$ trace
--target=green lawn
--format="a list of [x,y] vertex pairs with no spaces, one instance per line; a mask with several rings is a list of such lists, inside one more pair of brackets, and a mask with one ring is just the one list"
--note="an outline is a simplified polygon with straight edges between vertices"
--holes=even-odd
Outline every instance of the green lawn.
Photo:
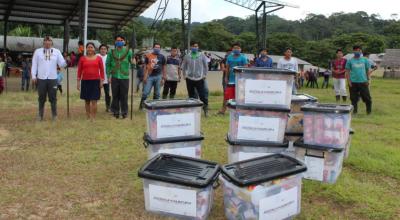
[[[159,217],[144,212],[142,182],[137,176],[137,170],[146,161],[147,155],[142,143],[142,137],[146,128],[144,113],[135,110],[134,120],[116,120],[105,113],[103,103],[99,103],[99,114],[96,122],[90,122],[85,119],[83,102],[79,100],[77,94],[72,97],[71,119],[67,120],[65,115],[66,101],[65,96],[59,98],[59,120],[53,123],[48,120],[40,123],[35,121],[37,96],[33,93],[10,92],[0,96],[0,219],[159,219]],[[371,116],[366,116],[363,103],[359,108],[359,114],[353,118],[352,125],[356,132],[354,136],[349,158],[345,162],[342,174],[334,186],[311,181],[303,181],[302,212],[298,219],[400,219],[400,87],[400,81],[394,80],[374,79],[372,86],[373,112]],[[228,129],[229,117],[214,116],[220,106],[221,96],[210,96],[211,117],[202,119],[202,130],[206,138],[203,145],[203,158],[223,164],[227,162],[225,135]],[[219,187],[216,193],[214,204],[210,219],[224,219],[222,191]],[[333,89],[308,89],[301,91],[317,97],[323,102],[332,102],[334,98]],[[46,117],[51,112],[46,109]]]

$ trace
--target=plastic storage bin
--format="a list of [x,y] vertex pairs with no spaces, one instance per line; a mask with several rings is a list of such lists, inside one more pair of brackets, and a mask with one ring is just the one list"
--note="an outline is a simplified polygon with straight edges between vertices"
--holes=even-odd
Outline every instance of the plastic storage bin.
[[200,136],[201,114],[201,108],[204,104],[200,101],[195,99],[188,99],[184,100],[160,100],[146,101],[144,106],[147,114],[147,132],[153,140],[165,138],[182,137],[196,137]]
[[276,154],[239,162],[223,166],[220,178],[223,187],[224,205],[226,218],[230,220],[243,219],[249,220],[264,219],[272,219],[277,220],[284,219],[288,219],[300,213],[301,205],[301,186],[302,180],[301,173],[307,169],[303,163],[291,157],[280,154]]
[[351,120],[351,114],[353,107],[350,105],[346,105],[324,104],[314,103],[316,104],[308,104],[301,107],[301,110],[304,111],[304,143],[307,144],[312,145],[343,148],[347,142],[349,135]]
[[349,156],[350,149],[352,137],[354,133],[354,130],[352,129],[350,129],[350,134],[344,150],[345,151],[344,153],[344,157],[346,160]]
[[283,143],[286,125],[287,124],[288,114],[289,110],[285,109],[270,109],[266,108],[260,109],[254,109],[254,107],[238,106],[236,104],[233,100],[230,100],[227,105],[230,111],[230,122],[229,135],[232,141],[244,140],[261,141],[273,143]]
[[226,140],[228,144],[228,163],[232,163],[236,162],[265,156],[273,154],[281,153],[287,150],[288,146],[288,142],[286,139],[283,144],[275,143],[270,143],[266,144],[262,142],[254,141],[234,141],[230,139],[228,134]]
[[202,140],[204,140],[204,136],[185,138],[171,138],[160,140],[153,140],[148,134],[144,134],[144,145],[148,152],[148,160],[160,153],[166,153],[171,154],[191,157],[201,159]]
[[213,199],[214,184],[219,173],[219,165],[215,163],[187,157],[167,154],[160,154],[147,162],[138,172],[139,177],[143,178],[145,203],[145,207],[146,211],[156,213],[164,216],[185,219],[206,219],[209,214],[212,207]]
[[294,143],[295,153],[295,157],[299,160],[305,163],[307,167],[307,172],[302,176],[306,179],[315,180],[327,183],[335,183],[340,175],[342,168],[344,156],[344,148],[337,148],[320,146],[310,145],[304,144],[302,140],[300,140]]
[[295,72],[287,70],[267,68],[258,68],[236,67],[234,69],[236,73],[236,91],[235,98],[238,105],[254,106],[259,107],[272,107],[290,109],[292,91],[292,87],[294,80]]
[[303,133],[303,119],[304,115],[302,111],[301,112],[301,107],[306,104],[313,103],[317,102],[317,98],[314,97],[306,94],[295,94],[297,95],[292,95],[291,106],[291,112],[289,113],[288,124],[287,123],[286,133],[289,133],[294,135],[297,134]]

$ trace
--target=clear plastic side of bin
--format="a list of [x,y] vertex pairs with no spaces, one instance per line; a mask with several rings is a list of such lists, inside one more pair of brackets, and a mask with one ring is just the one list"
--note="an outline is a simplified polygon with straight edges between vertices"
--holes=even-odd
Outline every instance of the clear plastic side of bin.
[[[151,212],[164,216],[176,218],[199,220],[206,220],[212,208],[213,200],[213,186],[211,185],[205,188],[197,188],[185,186],[147,179],[143,179],[145,202],[145,210]],[[169,204],[173,203],[173,205]]]

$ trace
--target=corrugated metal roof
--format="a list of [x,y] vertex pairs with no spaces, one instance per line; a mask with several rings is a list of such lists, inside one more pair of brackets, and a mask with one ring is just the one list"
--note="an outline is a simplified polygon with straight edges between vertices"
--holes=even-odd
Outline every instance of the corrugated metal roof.
[[[70,25],[75,26],[79,26],[79,16],[80,6],[79,2],[84,0],[0,0],[0,20],[5,20],[17,22],[24,22],[46,24],[63,25],[66,20],[70,20]],[[139,16],[145,10],[157,1],[155,0],[89,0],[88,27],[104,28],[107,29],[120,28],[128,23],[133,18]]]

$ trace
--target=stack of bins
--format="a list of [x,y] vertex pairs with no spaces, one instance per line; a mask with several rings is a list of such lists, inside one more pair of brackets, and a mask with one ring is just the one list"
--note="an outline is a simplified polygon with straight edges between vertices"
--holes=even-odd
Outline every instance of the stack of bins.
[[305,165],[299,161],[291,157],[280,154],[275,154],[261,157],[226,165],[222,167],[220,178],[223,188],[224,205],[226,218],[229,220],[242,219],[251,220],[272,219],[276,220],[289,219],[300,213],[301,207],[301,195],[302,177],[301,173],[307,169]]
[[294,156],[294,152],[293,143],[299,139],[303,136],[303,122],[304,114],[301,110],[301,107],[304,105],[317,102],[318,100],[317,98],[307,94],[295,94],[297,95],[292,95],[291,104],[291,110],[289,114],[288,123],[286,129],[285,136],[286,138],[289,142],[289,146],[287,151],[288,155]]
[[[227,139],[231,142],[236,142],[235,151],[231,148],[234,146],[230,144],[228,148],[228,158],[230,158],[230,162],[240,161],[241,158],[232,154],[247,153],[246,159],[249,159],[266,155],[262,153],[272,152],[277,153],[276,149],[276,145],[285,144],[284,136],[290,108],[292,92],[292,87],[295,73],[291,71],[278,69],[262,68],[235,67],[236,77],[236,86],[235,101],[230,100],[227,105],[230,110],[230,127]],[[287,145],[278,149],[279,152],[283,152],[287,149]],[[260,150],[260,147],[272,149]],[[245,143],[242,147],[241,142]],[[260,152],[250,154],[252,152]]]
[[172,217],[182,219],[206,220],[211,210],[213,202],[215,184],[219,173],[219,165],[216,163],[189,157],[167,154],[158,154],[146,163],[138,172],[138,176],[143,178],[143,183],[145,203],[145,210],[168,217]]
[[304,105],[301,109],[304,113],[304,131],[303,138],[294,143],[295,153],[296,158],[302,161],[307,165],[308,169],[304,176],[304,178],[315,180],[327,183],[335,183],[340,175],[342,168],[346,145],[349,142],[352,106],[350,105],[323,104],[315,103]]
[[166,153],[197,158],[201,158],[201,145],[203,138],[200,131],[201,119],[201,109],[203,105],[201,101],[194,99],[184,99],[180,100],[160,100],[146,101],[145,106],[147,122],[147,132],[144,136],[144,144],[148,151],[148,157],[149,159],[160,153]]

